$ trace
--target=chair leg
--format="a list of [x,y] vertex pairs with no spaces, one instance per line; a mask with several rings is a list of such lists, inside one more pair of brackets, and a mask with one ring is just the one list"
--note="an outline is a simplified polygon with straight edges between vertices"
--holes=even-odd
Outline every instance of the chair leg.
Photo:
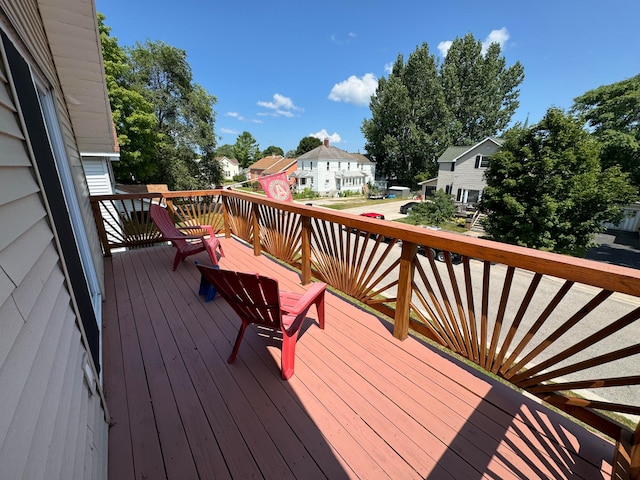
[[325,295],[325,291],[322,291],[315,300],[315,304],[317,309],[319,325],[321,329],[324,329],[325,323],[325,304],[324,299]]
[[295,354],[295,350],[297,339],[297,331],[293,336],[289,336],[283,331],[283,339],[281,361],[281,376],[283,380],[288,380],[294,373]]
[[249,324],[244,321],[243,320],[236,339],[232,353],[228,359],[228,363],[232,363],[234,362],[238,352],[241,343],[245,332]]
[[177,252],[175,257],[174,258],[173,266],[173,270],[174,272],[182,259],[180,253],[181,252]]

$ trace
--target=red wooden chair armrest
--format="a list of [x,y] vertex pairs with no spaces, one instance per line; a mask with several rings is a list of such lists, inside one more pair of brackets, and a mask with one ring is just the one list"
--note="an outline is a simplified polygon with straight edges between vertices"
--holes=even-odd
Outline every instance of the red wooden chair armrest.
[[[309,308],[315,298],[326,289],[326,284],[321,282],[315,282],[307,292],[300,296],[295,305],[290,305],[290,303],[284,304],[281,303],[281,309],[285,314],[297,316]],[[289,292],[280,292],[287,296],[291,295],[290,298],[299,294],[292,294]]]

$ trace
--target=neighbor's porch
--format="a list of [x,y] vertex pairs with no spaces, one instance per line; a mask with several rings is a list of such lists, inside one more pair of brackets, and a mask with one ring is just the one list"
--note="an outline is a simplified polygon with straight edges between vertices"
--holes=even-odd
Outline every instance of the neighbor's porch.
[[[282,382],[279,371],[279,340],[254,328],[247,333],[235,364],[226,363],[240,323],[221,298],[207,303],[198,295],[199,275],[192,260],[208,263],[206,252],[190,258],[172,272],[173,249],[163,245],[117,253],[105,259],[107,296],[104,313],[104,386],[112,423],[109,436],[109,477],[114,480],[128,478],[334,478],[428,478],[438,479],[521,478],[611,478],[614,445],[515,390],[458,361],[410,335],[404,342],[393,337],[391,324],[331,293],[326,296],[327,318],[324,332],[311,320],[298,341],[295,376]],[[221,260],[221,268],[264,273],[278,279],[282,289],[304,291],[299,274],[263,255],[254,257],[254,248],[234,238],[221,238],[226,257]]]

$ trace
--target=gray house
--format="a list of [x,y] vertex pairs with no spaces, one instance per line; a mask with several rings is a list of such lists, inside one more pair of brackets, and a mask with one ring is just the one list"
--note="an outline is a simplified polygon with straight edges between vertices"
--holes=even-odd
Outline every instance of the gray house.
[[82,163],[86,158],[88,170],[118,156],[102,61],[94,0],[0,0],[0,479],[107,479],[108,415],[101,383],[101,328],[104,275],[102,252],[89,200],[89,186]]
[[486,184],[484,173],[488,164],[488,157],[497,151],[502,145],[502,140],[494,137],[488,137],[472,146],[453,146],[448,148],[438,160],[438,173],[436,188],[443,190],[447,193],[453,195],[457,202],[474,204],[479,201]]

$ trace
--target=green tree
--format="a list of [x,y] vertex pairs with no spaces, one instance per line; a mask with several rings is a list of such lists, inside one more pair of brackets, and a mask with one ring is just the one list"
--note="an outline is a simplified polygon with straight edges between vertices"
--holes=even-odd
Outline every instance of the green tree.
[[301,139],[299,143],[295,152],[295,156],[296,158],[316,148],[322,144],[321,140],[315,137],[308,136]]
[[447,221],[451,220],[454,216],[456,212],[455,204],[452,197],[444,192],[444,190],[437,190],[428,200],[419,203],[413,206],[409,213],[409,219],[412,224],[419,225],[425,225],[440,226]]
[[262,158],[273,155],[280,156],[284,156],[284,152],[281,147],[273,146],[269,146],[269,147],[261,152],[260,157]]
[[603,221],[618,222],[621,218],[621,208],[634,198],[635,192],[626,175],[616,166],[603,170],[599,163],[600,143],[582,128],[582,121],[556,108],[551,108],[539,124],[529,128],[518,125],[506,133],[504,146],[491,157],[485,176],[488,183],[479,206],[489,214],[483,226],[498,241],[564,253],[579,254],[592,243],[594,234],[603,230]]
[[573,111],[581,115],[593,131],[594,135],[602,142],[601,162],[604,167],[619,165],[621,169],[629,174],[634,185],[640,188],[640,74],[633,77],[613,84],[601,86],[588,92],[574,99]]
[[519,105],[519,86],[524,78],[524,68],[519,61],[507,69],[505,58],[501,56],[501,48],[496,42],[489,46],[486,53],[482,54],[482,43],[474,38],[470,33],[461,38],[456,38],[452,43],[440,69],[440,75],[447,105],[453,117],[453,121],[450,128],[451,140],[454,145],[471,145],[487,137],[492,136],[505,129]]
[[130,70],[127,76],[130,84],[153,106],[158,125],[158,131],[164,142],[155,152],[155,158],[149,159],[156,164],[156,175],[153,181],[165,183],[172,189],[205,188],[222,181],[222,173],[218,165],[213,159],[216,143],[214,130],[215,114],[213,107],[216,101],[215,97],[207,93],[203,87],[193,81],[191,69],[186,57],[186,52],[160,41],[153,42],[148,40],[143,44],[138,43],[127,50],[129,56]]
[[156,163],[152,161],[156,151],[162,146],[162,136],[158,129],[158,123],[154,111],[153,105],[131,86],[127,78],[130,69],[129,60],[125,50],[118,45],[117,38],[109,36],[111,29],[103,23],[106,17],[98,12],[98,20],[106,79],[113,119],[120,148],[120,160],[113,163],[114,174],[118,180],[127,183],[139,182],[144,183],[151,183],[157,175],[157,168]]
[[362,131],[366,141],[366,148],[380,174],[413,187],[416,178],[422,174],[432,178],[437,172],[437,159],[450,144],[469,144],[497,134],[506,127],[518,105],[519,85],[525,77],[520,62],[507,69],[499,44],[492,44],[484,55],[480,42],[469,35],[454,41],[447,56],[440,66],[426,43],[417,48],[409,57],[405,65],[403,57],[399,55],[388,78],[382,77],[370,102],[371,118],[363,120]]
[[235,144],[234,145],[234,157],[238,161],[241,168],[245,168],[247,167],[259,159],[260,151],[258,144],[254,137],[249,132],[245,131],[240,135],[238,136]]
[[234,158],[234,146],[230,144],[224,144],[216,149],[215,154],[216,156],[221,157]]

